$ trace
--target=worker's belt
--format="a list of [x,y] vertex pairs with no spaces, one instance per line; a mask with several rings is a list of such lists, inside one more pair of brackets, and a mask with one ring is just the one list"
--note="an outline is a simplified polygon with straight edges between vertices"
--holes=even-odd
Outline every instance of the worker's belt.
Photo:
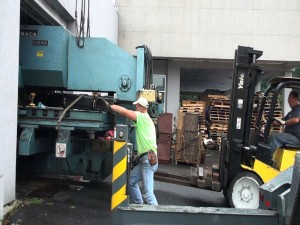
[[140,158],[145,157],[143,156],[148,155],[148,152],[144,152],[146,153],[142,153],[139,157]]
[[153,150],[149,150],[148,152],[143,153],[139,156],[139,160],[140,159],[146,155],[148,155],[149,162],[151,165],[155,165],[157,162],[157,158],[156,154]]

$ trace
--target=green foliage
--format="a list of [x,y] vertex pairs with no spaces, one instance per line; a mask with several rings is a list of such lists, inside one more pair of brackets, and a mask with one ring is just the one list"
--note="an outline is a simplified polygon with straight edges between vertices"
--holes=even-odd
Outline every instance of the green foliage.
[[199,98],[199,96],[197,95],[180,95],[180,100],[190,100],[197,101]]
[[267,80],[262,80],[261,83],[261,91],[263,92],[267,89],[268,85]]
[[299,66],[297,67],[296,67],[294,72],[293,73],[293,77],[300,77],[300,66]]
[[42,204],[43,203],[43,199],[35,197],[33,197],[31,201],[31,204],[38,205]]

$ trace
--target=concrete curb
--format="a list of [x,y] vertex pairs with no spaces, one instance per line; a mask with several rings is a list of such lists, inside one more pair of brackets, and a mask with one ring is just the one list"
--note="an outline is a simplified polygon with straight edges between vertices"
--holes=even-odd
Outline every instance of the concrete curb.
[[13,211],[14,210],[20,206],[22,203],[23,205],[23,202],[19,200],[14,200],[13,202],[5,206],[4,205],[3,212],[3,217],[1,221],[0,219],[0,225],[5,222],[5,220],[9,218],[9,216]]

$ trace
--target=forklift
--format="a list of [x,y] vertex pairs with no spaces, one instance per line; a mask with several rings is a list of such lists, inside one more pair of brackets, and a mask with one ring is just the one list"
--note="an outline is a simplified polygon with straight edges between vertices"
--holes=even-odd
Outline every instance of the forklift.
[[[265,92],[261,103],[259,107],[259,113],[255,125],[255,129],[251,128],[251,121],[253,110],[256,83],[261,79],[263,69],[255,61],[262,55],[262,51],[252,50],[254,48],[239,46],[235,53],[233,81],[231,92],[231,104],[228,133],[227,137],[222,139],[219,166],[219,186],[219,191],[223,190],[223,193],[231,207],[240,208],[257,209],[259,206],[259,187],[263,184],[268,182],[275,177],[288,168],[293,165],[296,152],[300,150],[300,146],[281,146],[275,152],[273,157],[271,153],[268,143],[271,127],[274,120],[273,116],[279,94],[285,88],[300,88],[300,79],[288,77],[277,77],[268,81],[269,85]],[[271,106],[268,110],[266,124],[262,123],[266,108],[266,101],[271,98]]]

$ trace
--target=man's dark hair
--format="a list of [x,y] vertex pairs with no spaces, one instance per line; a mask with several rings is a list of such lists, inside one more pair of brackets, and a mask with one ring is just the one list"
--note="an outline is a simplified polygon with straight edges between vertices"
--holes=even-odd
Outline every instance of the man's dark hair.
[[291,91],[289,95],[292,97],[297,99],[298,100],[299,100],[299,96],[298,92],[292,91]]

